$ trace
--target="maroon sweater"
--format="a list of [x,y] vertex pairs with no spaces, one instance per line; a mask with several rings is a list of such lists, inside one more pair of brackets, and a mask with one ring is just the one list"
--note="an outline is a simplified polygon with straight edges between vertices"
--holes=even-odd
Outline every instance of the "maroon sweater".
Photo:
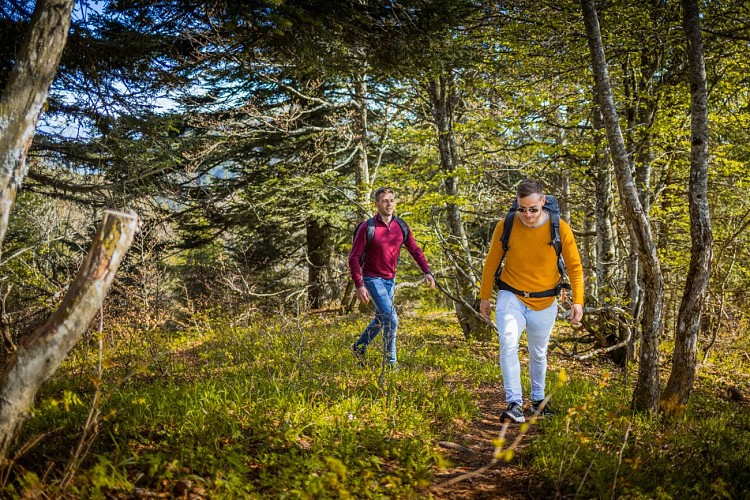
[[[361,269],[359,263],[360,257],[365,249],[366,243],[367,224],[361,224],[355,236],[349,256],[348,263],[353,281],[358,288],[363,286],[362,276],[371,277],[379,277],[389,279],[394,278],[400,252],[400,248],[403,241],[403,233],[398,223],[392,218],[389,225],[385,224],[380,215],[376,213],[375,220],[375,232],[368,246],[364,262]],[[423,272],[429,273],[430,269],[423,252],[416,242],[410,229],[404,246],[405,246]]]

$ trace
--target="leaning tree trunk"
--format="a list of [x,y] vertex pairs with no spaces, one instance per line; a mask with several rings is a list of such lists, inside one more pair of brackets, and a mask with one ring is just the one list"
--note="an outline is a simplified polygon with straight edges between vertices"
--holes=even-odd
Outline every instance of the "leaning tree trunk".
[[631,171],[629,159],[620,127],[611,87],[594,0],[581,0],[582,7],[588,42],[591,54],[593,71],[609,145],[613,160],[622,204],[631,239],[635,241],[639,258],[643,266],[645,291],[642,338],[638,378],[633,398],[633,406],[638,411],[656,411],[659,402],[658,353],[659,336],[662,328],[663,278],[648,218],[640,202]]
[[131,244],[138,225],[137,215],[118,212],[106,211],[89,253],[55,313],[29,337],[23,339],[17,350],[10,359],[0,382],[0,462],[4,458],[13,439],[28,414],[38,389],[54,373],[82,335],[99,309],[117,270]]
[[700,27],[700,10],[697,0],[682,0],[683,25],[688,43],[687,49],[691,95],[691,163],[689,193],[689,209],[691,224],[691,258],[684,291],[678,316],[672,370],[661,403],[662,409],[671,414],[679,414],[688,402],[695,376],[697,343],[702,311],[709,282],[711,264],[713,253],[713,237],[711,227],[707,193],[708,161],[708,120],[706,76]]
[[26,157],[33,138],[37,122],[45,102],[65,45],[74,0],[38,0],[31,22],[9,77],[8,82],[0,98],[0,250],[6,234],[11,208],[18,190],[27,172]]
[[459,160],[453,121],[453,115],[459,100],[453,75],[449,74],[429,82],[427,89],[430,101],[431,113],[437,130],[441,169],[445,174],[445,187],[447,222],[450,236],[445,249],[449,254],[455,269],[456,290],[453,299],[458,320],[466,338],[487,339],[494,337],[494,328],[482,319],[479,313],[476,285],[480,279],[475,273],[458,201],[459,195],[459,181],[457,173]]

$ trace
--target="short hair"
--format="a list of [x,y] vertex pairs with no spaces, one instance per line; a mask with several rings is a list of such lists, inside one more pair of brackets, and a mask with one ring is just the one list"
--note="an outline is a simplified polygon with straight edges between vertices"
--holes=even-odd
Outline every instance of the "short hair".
[[374,198],[377,203],[379,200],[380,195],[384,194],[385,193],[390,194],[394,194],[394,192],[393,188],[389,187],[380,187],[375,191]]
[[533,194],[543,195],[543,186],[541,181],[533,179],[525,179],[518,184],[517,191],[517,195],[519,199],[524,198]]

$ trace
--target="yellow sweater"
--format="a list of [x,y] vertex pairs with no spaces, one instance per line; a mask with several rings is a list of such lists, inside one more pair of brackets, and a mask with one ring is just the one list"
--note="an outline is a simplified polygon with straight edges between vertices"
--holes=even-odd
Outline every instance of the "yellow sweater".
[[[519,290],[533,292],[548,290],[556,286],[560,278],[557,266],[557,258],[554,248],[549,244],[551,238],[549,216],[542,226],[531,228],[527,227],[519,220],[514,221],[509,241],[509,250],[504,262],[501,277],[502,281]],[[565,262],[572,290],[573,303],[583,305],[584,294],[583,271],[580,257],[571,228],[565,221],[560,220],[560,234],[562,245],[562,255]],[[497,224],[493,233],[491,243],[484,265],[479,299],[487,299],[491,297],[494,284],[494,275],[504,253],[500,239],[503,231],[504,217]],[[541,310],[551,305],[554,301],[555,297],[529,298],[518,296],[525,305],[534,310]]]

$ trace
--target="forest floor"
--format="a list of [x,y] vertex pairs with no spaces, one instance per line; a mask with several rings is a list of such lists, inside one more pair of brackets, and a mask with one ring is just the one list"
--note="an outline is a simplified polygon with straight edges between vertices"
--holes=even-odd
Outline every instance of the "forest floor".
[[[547,393],[557,414],[537,424],[504,424],[499,418],[506,406],[495,341],[466,341],[450,312],[438,311],[432,314],[403,314],[402,369],[379,378],[379,356],[373,351],[362,367],[347,349],[365,321],[362,316],[263,319],[243,327],[226,326],[220,319],[189,330],[150,336],[122,332],[108,362],[98,424],[88,455],[71,465],[71,451],[87,437],[96,343],[81,344],[66,366],[45,386],[34,414],[25,423],[16,459],[0,469],[0,498],[334,498],[534,499],[566,496],[650,498],[746,498],[750,477],[750,417],[747,339],[739,333],[716,343],[715,352],[701,366],[685,417],[674,421],[633,415],[630,409],[634,370],[623,371],[602,358],[576,362],[555,349],[550,349]],[[523,346],[519,352],[523,375],[528,373],[528,357]],[[562,323],[554,333],[558,338],[572,335]],[[669,356],[664,354],[662,374],[668,374]]]
[[[442,443],[441,452],[451,463],[450,467],[436,474],[435,483],[431,492],[436,499],[505,499],[536,498],[535,491],[539,493],[541,485],[531,470],[519,466],[527,440],[532,439],[538,434],[537,427],[531,426],[528,433],[523,436],[510,461],[500,460],[492,464],[495,447],[493,443],[502,433],[503,424],[499,416],[506,407],[503,389],[489,384],[479,388],[477,402],[480,409],[480,417],[470,423],[461,437],[461,443]],[[505,443],[512,443],[516,438],[520,430],[520,424],[509,424],[504,435]]]
[[[438,442],[438,450],[450,463],[449,467],[437,471],[430,493],[436,499],[523,499],[548,498],[552,495],[550,488],[529,464],[526,447],[533,439],[545,439],[538,425],[530,425],[515,447],[512,458],[508,461],[501,458],[493,463],[496,439],[503,437],[503,449],[507,449],[522,432],[522,424],[508,424],[505,430],[500,415],[506,408],[505,395],[501,382],[481,384],[475,392],[479,415],[476,419],[468,422],[456,442]],[[553,376],[552,371],[563,369],[578,376],[592,380],[601,380],[603,372],[611,368],[607,363],[587,362],[576,362],[550,349],[548,379]],[[476,344],[473,349],[480,357],[494,361],[497,355],[497,346],[493,343]],[[519,352],[522,373],[528,374],[528,360],[524,347]],[[551,418],[564,417],[565,410],[552,397],[550,404],[558,414]],[[560,325],[557,334],[571,335],[570,327]],[[526,402],[525,421],[530,422],[530,413]]]

